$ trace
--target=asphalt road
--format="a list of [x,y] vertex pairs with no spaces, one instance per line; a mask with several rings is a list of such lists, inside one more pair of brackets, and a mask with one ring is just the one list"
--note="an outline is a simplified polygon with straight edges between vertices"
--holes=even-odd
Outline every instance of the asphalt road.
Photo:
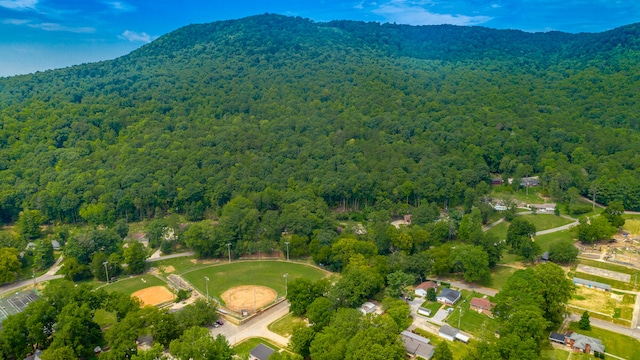
[[[61,255],[51,268],[45,274],[35,278],[35,283],[42,282],[61,278],[65,277],[62,275],[55,275],[61,267],[60,264],[63,260],[63,256]],[[0,286],[0,295],[15,291],[24,287],[35,284],[33,279],[28,279],[6,284]]]
[[276,344],[285,347],[287,346],[289,339],[270,331],[267,327],[268,325],[289,313],[289,304],[286,300],[279,304],[265,311],[251,320],[241,325],[236,325],[226,321],[224,325],[217,328],[211,328],[210,331],[213,336],[220,334],[226,337],[229,342],[232,346],[246,339],[257,337],[262,337],[271,340]]

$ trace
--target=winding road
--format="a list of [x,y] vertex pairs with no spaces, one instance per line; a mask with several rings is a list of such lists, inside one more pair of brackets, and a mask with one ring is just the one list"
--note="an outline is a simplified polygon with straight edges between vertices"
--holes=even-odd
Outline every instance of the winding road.
[[44,274],[34,279],[29,279],[17,281],[12,283],[4,284],[0,287],[0,295],[15,291],[22,288],[36,283],[57,279],[63,278],[63,275],[55,275],[61,267],[60,265],[63,259],[62,254],[56,261],[52,267]]

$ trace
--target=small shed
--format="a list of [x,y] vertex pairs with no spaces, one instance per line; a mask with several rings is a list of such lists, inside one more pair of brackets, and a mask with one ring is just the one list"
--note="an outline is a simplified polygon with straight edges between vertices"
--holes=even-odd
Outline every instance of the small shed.
[[465,343],[468,343],[469,341],[469,336],[465,335],[460,332],[459,332],[455,335],[455,339],[457,339]]
[[359,309],[363,314],[364,315],[370,314],[374,312],[377,308],[376,305],[370,302],[365,302]]

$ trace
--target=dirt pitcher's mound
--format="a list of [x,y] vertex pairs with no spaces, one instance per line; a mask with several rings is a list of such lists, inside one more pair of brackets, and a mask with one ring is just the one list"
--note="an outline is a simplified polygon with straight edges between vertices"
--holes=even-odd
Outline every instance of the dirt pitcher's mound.
[[239,311],[244,309],[252,311],[255,309],[259,309],[269,304],[275,300],[277,296],[276,291],[270,288],[262,286],[246,285],[234,287],[224,292],[221,296],[226,305],[232,310]]
[[164,286],[153,286],[135,292],[130,296],[134,296],[141,300],[143,306],[150,305],[154,306],[160,304],[170,301],[174,300],[175,295],[171,292]]

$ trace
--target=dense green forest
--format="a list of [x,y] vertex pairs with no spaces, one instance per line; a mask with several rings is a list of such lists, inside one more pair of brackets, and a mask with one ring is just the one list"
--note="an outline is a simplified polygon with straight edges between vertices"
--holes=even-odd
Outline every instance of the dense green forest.
[[314,218],[307,233],[318,227],[329,208],[384,210],[397,215],[423,203],[452,206],[467,204],[486,192],[492,172],[508,177],[540,175],[544,194],[561,199],[570,188],[588,196],[595,191],[600,202],[622,201],[626,209],[640,210],[640,131],[638,89],[640,81],[640,25],[632,25],[597,34],[531,33],[474,27],[398,25],[344,21],[318,23],[305,19],[270,15],[183,27],[117,60],[0,79],[0,220],[12,224],[24,209],[39,210],[45,222],[111,224],[121,218],[130,221],[179,212],[194,220],[222,214],[222,206],[240,195],[249,202],[236,204],[259,222],[270,221],[281,229],[297,226],[283,216],[303,209]]

